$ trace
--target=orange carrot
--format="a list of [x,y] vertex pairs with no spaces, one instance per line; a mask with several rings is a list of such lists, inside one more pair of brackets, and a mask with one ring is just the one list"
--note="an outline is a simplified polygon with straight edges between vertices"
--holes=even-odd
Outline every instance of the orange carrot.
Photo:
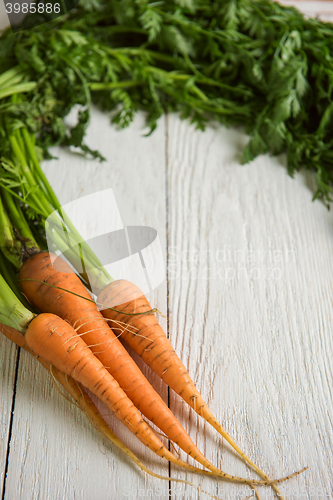
[[[140,461],[112,432],[85,391],[80,388],[76,380],[67,374],[67,371],[80,372],[80,378],[85,379],[84,371],[96,371],[96,367],[90,367],[90,359],[96,365],[100,364],[93,355],[89,354],[89,349],[72,328],[58,317],[52,314],[42,314],[31,321],[24,335],[13,328],[0,324],[0,330],[5,336],[30,353],[61,383],[92,422],[108,439],[118,447],[145,472],[157,478],[183,483],[195,487],[204,493],[206,492],[195,486],[190,482],[182,479],[166,478],[147,469]],[[166,458],[175,464],[193,472],[213,476],[211,472],[203,471],[176,458],[169,452]],[[254,488],[253,484],[271,485],[273,482],[258,481],[240,478],[222,473],[218,475],[229,481],[245,483]],[[59,364],[66,367],[66,371],[62,372],[48,359],[52,359],[56,356],[58,365],[58,355],[62,353],[67,360],[63,360]],[[273,483],[281,483],[293,477],[297,473],[277,480]],[[72,352],[76,349],[85,351],[84,356]],[[218,500],[214,495],[209,495]],[[97,389],[92,393],[96,394]],[[77,363],[76,356],[79,360]]]
[[[77,382],[37,356],[28,346],[24,336],[18,331],[5,325],[0,324],[0,331],[10,340],[20,347],[24,349],[36,358],[44,368],[50,372],[53,378],[57,380],[72,397],[75,403],[85,414],[97,430],[113,444],[116,446],[145,473],[159,479],[185,484],[195,488],[200,491],[207,494],[213,498],[218,500],[217,497],[206,492],[199,487],[194,485],[189,481],[160,475],[153,472],[145,466],[129,448],[124,445],[108,426],[90,397],[83,388],[81,388]],[[192,472],[197,472],[202,473],[199,469]]]
[[[85,342],[70,325],[56,315],[49,313],[44,313],[37,316],[32,320],[24,333],[26,344],[30,350],[46,362],[54,366],[63,373],[73,378],[101,400],[120,421],[135,435],[139,438],[141,442],[157,455],[176,465],[198,472],[197,468],[193,467],[174,456],[163,444],[142,418],[140,413],[126,395],[119,385],[102,364],[93,354]],[[246,484],[272,485],[272,481],[261,481],[242,478],[224,473],[212,465],[199,452],[199,456],[193,454],[193,459],[204,462],[204,466],[211,471],[208,475],[221,477],[228,481]]]
[[[213,415],[189,376],[188,372],[169,341],[154,314],[142,314],[152,309],[148,301],[141,290],[135,285],[125,280],[117,280],[108,285],[98,296],[97,303],[100,307],[103,316],[111,321],[110,325],[117,333],[116,321],[127,324],[131,328],[125,329],[121,332],[121,340],[137,353],[154,372],[162,378],[164,382],[178,394],[195,412],[201,416],[219,432],[245,461],[262,477],[269,481],[268,476],[244,453]],[[275,492],[281,495],[274,485]]]
[[24,335],[26,343],[30,350],[63,373],[73,378],[101,400],[119,420],[149,448],[155,453],[163,458],[178,462],[144,421],[141,415],[119,385],[102,364],[93,354],[87,345],[77,332],[66,322],[54,314],[44,312],[31,321]]
[[[163,430],[168,437],[176,442],[186,452],[215,474],[221,475],[219,471],[200,453],[178,421],[146,380],[131,358],[114,335],[110,338],[110,329],[102,322],[101,317],[81,282],[64,261],[61,269],[56,271],[53,267],[48,253],[39,253],[29,258],[22,267],[19,274],[21,289],[33,305],[42,311],[49,311],[57,314],[76,327],[79,333],[99,359],[112,375],[117,378],[126,393],[145,415]],[[140,327],[142,317],[132,317],[132,322],[128,321],[129,316],[125,314],[125,323]],[[265,477],[265,481],[251,481],[256,484],[272,484],[272,481],[251,462],[259,473]],[[162,408],[162,412],[156,414],[156,406]],[[122,335],[127,337],[128,333],[126,330]],[[152,404],[146,405],[150,398]],[[136,337],[132,330],[130,335]],[[115,300],[119,303],[119,297]],[[150,314],[147,318],[153,318]],[[64,291],[68,289],[71,293]]]
[[[20,270],[21,287],[23,292],[33,305],[43,312],[50,312],[59,316],[73,326],[81,337],[126,393],[127,396],[142,413],[165,433],[167,437],[176,443],[189,455],[199,461],[202,465],[210,470],[212,466],[199,451],[180,423],[144,376],[134,361],[112,331],[93,301],[84,301],[82,297],[91,298],[82,283],[65,262],[61,260],[61,270],[55,270],[52,266],[49,253],[39,253],[29,258]],[[81,297],[62,291],[49,285],[55,285],[81,295]],[[33,276],[48,283],[43,285],[37,281],[27,281]]]
[[164,447],[161,442],[148,427],[137,410],[116,381],[107,371],[100,361],[95,357],[85,342],[69,324],[57,316],[49,313],[45,313],[37,316],[29,325],[24,335],[28,347],[40,357],[80,383],[107,405],[111,412],[121,421],[147,446],[154,452],[163,456]]

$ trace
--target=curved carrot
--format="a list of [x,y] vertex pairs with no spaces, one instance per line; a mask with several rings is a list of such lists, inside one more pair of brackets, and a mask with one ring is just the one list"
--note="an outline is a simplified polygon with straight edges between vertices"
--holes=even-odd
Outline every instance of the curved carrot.
[[100,361],[95,357],[85,342],[69,324],[54,314],[46,313],[39,315],[31,321],[25,333],[25,341],[30,349],[47,362],[53,365],[62,372],[72,377],[104,402],[117,418],[147,446],[155,453],[164,456],[164,446],[144,422],[140,414],[112,376],[107,371]]
[[[108,285],[98,296],[97,303],[100,307],[103,316],[111,321],[110,326],[117,331],[117,327],[112,326],[118,321],[126,324],[133,328],[123,329],[120,339],[137,353],[154,372],[161,377],[166,384],[171,388],[198,414],[202,417],[218,431],[244,460],[262,477],[269,481],[269,477],[244,453],[213,415],[189,376],[188,372],[169,341],[154,314],[146,314],[153,309],[141,290],[134,284],[125,280],[117,280]],[[281,494],[274,485],[273,488],[281,499]]]
[[[24,334],[26,343],[29,349],[47,363],[51,364],[61,371],[80,383],[93,394],[99,398],[122,423],[146,446],[157,455],[175,464],[195,472],[200,471],[196,467],[192,467],[176,457],[167,449],[142,418],[142,416],[117,383],[102,364],[93,354],[85,342],[70,325],[56,315],[49,313],[43,313],[34,318],[30,323]],[[203,457],[206,466],[211,472],[205,471],[208,475],[221,477],[225,480],[245,484],[272,485],[271,481],[261,481],[242,478],[225,473],[212,465]],[[199,457],[193,456],[194,460]]]
[[[20,347],[24,349],[37,359],[44,368],[49,371],[52,375],[70,394],[81,409],[96,428],[111,442],[123,451],[127,456],[131,460],[143,471],[150,475],[159,479],[182,483],[194,487],[202,492],[207,494],[213,498],[219,500],[218,498],[202,490],[188,481],[160,475],[153,472],[144,465],[129,448],[124,445],[109,427],[99,412],[97,408],[89,396],[74,379],[63,373],[49,363],[43,361],[41,357],[35,354],[28,346],[24,337],[21,333],[14,329],[0,323],[0,331],[10,340]],[[202,474],[214,477],[214,475],[210,472],[202,470],[181,461],[177,465],[194,473]],[[293,477],[297,473],[275,481],[275,483],[283,482]],[[248,482],[248,484],[254,488],[253,483]]]
[[[65,262],[58,259],[61,270],[55,270],[51,264],[50,253],[39,253],[29,258],[21,269],[19,274],[21,287],[23,292],[34,306],[43,312],[51,312],[61,317],[74,327],[92,351],[123,389],[128,397],[141,412],[151,421],[155,424],[173,441],[182,448],[185,452],[211,471],[217,471],[198,449],[174,415],[161,398],[152,387],[134,361],[116,337],[97,308],[94,302],[84,300],[80,297],[60,290],[48,285],[56,285],[67,289],[82,296],[90,297],[82,283]],[[44,285],[36,281],[27,281],[33,276],[48,283]]]
[[[14,329],[0,323],[0,331],[10,340],[20,347],[24,349],[37,359],[44,368],[51,373],[52,377],[57,380],[72,397],[74,401],[85,414],[97,430],[113,444],[117,447],[144,472],[158,479],[181,483],[193,487],[217,500],[217,497],[206,492],[199,487],[186,480],[164,476],[155,473],[146,467],[128,447],[123,444],[106,423],[94,403],[85,390],[81,388],[77,382],[54,367],[44,361],[31,350],[26,343],[25,338],[21,333]],[[203,472],[198,469],[192,472]]]
[[[30,257],[21,268],[19,275],[21,289],[31,303],[41,311],[56,314],[75,327],[81,338],[113,377],[125,391],[126,395],[143,414],[157,425],[166,435],[183,449],[190,456],[216,475],[238,481],[235,476],[229,475],[221,471],[210,463],[194,444],[189,436],[173,414],[149,383],[135,363],[109,327],[93,301],[89,300],[83,300],[82,296],[90,300],[90,296],[79,279],[65,262],[58,259],[58,270],[53,269],[49,252],[41,252]],[[167,459],[174,462],[175,457],[172,453]],[[257,484],[268,484],[269,480]],[[164,453],[169,452],[165,448]]]

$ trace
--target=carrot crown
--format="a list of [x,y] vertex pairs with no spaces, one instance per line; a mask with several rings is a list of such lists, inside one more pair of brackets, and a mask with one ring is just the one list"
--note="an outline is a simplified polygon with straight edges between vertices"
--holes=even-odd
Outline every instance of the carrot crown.
[[29,324],[36,315],[27,309],[19,300],[15,294],[11,289],[1,274],[0,277],[0,323],[11,327],[23,333],[24,333]]

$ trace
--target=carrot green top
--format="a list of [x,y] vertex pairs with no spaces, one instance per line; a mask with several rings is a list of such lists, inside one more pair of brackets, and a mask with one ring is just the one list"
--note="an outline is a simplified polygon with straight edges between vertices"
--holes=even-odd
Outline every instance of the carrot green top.
[[29,324],[36,315],[30,311],[21,303],[5,280],[1,274],[0,277],[0,323],[11,327],[23,333],[24,333]]

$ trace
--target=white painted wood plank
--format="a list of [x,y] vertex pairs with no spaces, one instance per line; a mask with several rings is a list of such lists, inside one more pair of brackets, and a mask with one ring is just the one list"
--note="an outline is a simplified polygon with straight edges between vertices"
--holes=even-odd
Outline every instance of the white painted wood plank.
[[[239,154],[247,139],[241,132],[220,127],[208,128],[203,134],[171,115],[168,128],[169,256],[170,337],[196,383],[219,419],[245,452],[272,477],[280,477],[306,466],[310,470],[281,488],[288,498],[331,498],[332,487],[333,441],[332,427],[333,411],[331,382],[332,378],[332,289],[333,259],[332,214],[319,202],[311,203],[313,177],[301,174],[294,180],[287,176],[283,163],[285,157],[273,158],[262,156],[247,166],[239,165]],[[172,409],[187,422],[190,432],[209,459],[229,473],[254,476],[226,447],[218,445],[215,431],[209,429],[179,401],[179,397],[172,397]],[[203,484],[206,490],[226,498],[236,498],[235,487],[230,484],[205,480]],[[264,490],[261,498],[272,498]]]
[[[330,338],[327,333],[330,317],[330,300],[331,243],[328,230],[332,215],[318,203],[310,204],[310,193],[301,176],[295,181],[289,179],[277,160],[259,159],[249,167],[239,167],[237,154],[246,138],[240,133],[219,128],[201,134],[174,117],[170,117],[169,136],[169,169],[170,257],[178,256],[175,268],[170,261],[170,299],[171,338],[182,357],[191,349],[190,371],[218,416],[246,451],[274,476],[287,473],[310,462],[315,476],[310,487],[329,488],[332,436],[326,431],[331,414],[329,387],[320,366],[330,373],[331,363],[324,350],[331,351]],[[48,491],[50,472],[54,464],[48,456],[57,457],[59,441],[47,442],[47,436],[62,436],[62,447],[77,447],[78,436],[66,436],[65,421],[69,416],[62,414],[61,401],[55,404],[54,420],[50,418],[42,426],[46,446],[29,445],[29,454],[25,447],[29,435],[19,415],[28,415],[28,421],[41,423],[42,403],[29,406],[30,399],[43,400],[45,394],[51,393],[51,383],[44,384],[44,374],[37,372],[37,381],[30,387],[29,382],[36,367],[28,366],[34,361],[26,359],[20,374],[26,385],[18,390],[15,430],[7,490],[13,494],[30,491],[31,484],[21,484],[22,490],[12,489],[17,481],[17,462],[22,463],[26,452],[31,460],[24,462],[28,469],[35,463],[32,477],[40,476],[41,492]],[[199,438],[195,427],[191,433],[212,460],[228,470],[240,474],[246,474],[245,467],[229,455],[224,447],[219,453],[212,432],[207,429],[204,437]],[[69,169],[82,168],[82,158],[76,166],[72,156],[70,167],[63,159],[68,155],[61,153],[62,160],[46,166],[48,175],[55,186],[62,178],[59,174],[60,164],[77,182],[75,186],[67,177],[67,185],[75,190],[65,200],[65,192],[58,190],[65,202],[74,197],[77,189],[84,193],[94,191],[94,186],[83,187],[83,177]],[[124,171],[119,172],[115,161],[109,172],[117,172],[113,186],[122,185],[122,211],[145,211],[145,222],[153,225],[151,217],[163,218],[163,214],[148,215],[143,199],[135,206],[133,187],[124,185]],[[302,349],[290,354],[291,342],[310,348],[311,336],[317,327],[317,345],[321,345],[318,369],[311,375],[311,351],[305,366]],[[73,472],[57,462],[57,467],[61,472],[52,482],[83,492],[73,484],[66,486],[69,476],[73,482]],[[186,408],[178,403],[174,408],[184,421],[197,422],[197,416],[187,418]],[[186,251],[194,249],[196,253],[190,263],[179,261],[179,255],[186,259]],[[306,298],[303,291],[308,282],[314,283],[313,297]],[[79,453],[70,459],[82,471],[82,457]],[[32,425],[33,441],[37,440],[41,426]],[[321,447],[320,436],[327,434],[327,446]],[[199,271],[199,279],[189,277],[189,265],[194,273]],[[305,380],[303,389],[294,387],[298,379]],[[301,490],[301,477],[297,482],[298,492],[308,492],[307,486]],[[156,182],[156,166],[152,164],[150,173]],[[318,406],[317,412],[309,413],[309,404]],[[118,147],[117,152],[126,156],[126,149]],[[296,424],[301,433],[293,439]],[[160,163],[163,155],[157,153],[155,162]],[[127,171],[133,176],[136,171],[131,165]],[[144,159],[148,152],[141,141]],[[327,298],[320,303],[323,288]],[[296,337],[286,337],[284,331],[293,333]],[[323,261],[319,263],[314,258],[318,253]],[[275,400],[280,407],[278,412],[272,404]],[[230,486],[223,486],[223,491],[233,491]],[[102,116],[98,115],[99,125],[104,125]],[[206,280],[207,268],[210,268],[210,280]],[[84,439],[90,439],[89,425]],[[212,488],[211,481],[206,481],[206,489]],[[60,435],[58,419],[63,419]],[[125,163],[124,157],[118,157],[119,164]],[[164,190],[159,184],[159,199]],[[202,333],[208,342],[202,345]],[[309,440],[307,436],[314,436],[314,443]],[[292,404],[299,401],[299,409]],[[106,471],[98,464],[98,471]]]
[[[24,353],[20,367],[15,414],[5,500],[30,498],[33,493],[37,498],[53,500],[72,498],[80,500],[115,498],[154,498],[153,488],[163,485],[161,481],[148,478],[107,446],[101,446],[101,438],[80,413],[59,396],[46,372]],[[165,248],[165,129],[163,119],[151,139],[144,138],[144,118],[141,114],[130,129],[120,132],[110,126],[108,116],[95,110],[87,139],[88,144],[100,150],[107,160],[104,164],[83,159],[81,155],[70,154],[63,150],[55,150],[60,159],[44,163],[44,169],[61,202],[64,203],[108,187],[113,188],[123,220],[125,225],[148,225],[157,229],[162,243]],[[168,464],[152,457],[151,453],[126,430],[121,423],[111,418],[112,430],[156,472],[168,476]],[[153,303],[162,311],[166,311],[166,292],[165,283],[154,294]],[[144,371],[160,393],[167,401],[167,390],[145,368]],[[163,494],[160,500],[166,500],[169,494]],[[150,497],[145,495],[151,489]],[[108,414],[104,407],[103,414]]]
[[0,413],[1,438],[0,447],[0,490],[2,493],[5,472],[7,448],[9,437],[11,413],[13,397],[13,393],[17,355],[17,348],[6,338],[0,333],[0,402],[1,400]]
[[331,22],[333,19],[333,0],[280,0],[279,3],[283,5],[290,6],[295,6],[299,10],[309,17],[315,17],[320,19],[326,22]]
[[313,12],[313,13],[322,12],[332,11],[333,7],[333,1],[331,0],[280,0],[278,3],[285,5],[295,6],[298,9],[302,11]]

